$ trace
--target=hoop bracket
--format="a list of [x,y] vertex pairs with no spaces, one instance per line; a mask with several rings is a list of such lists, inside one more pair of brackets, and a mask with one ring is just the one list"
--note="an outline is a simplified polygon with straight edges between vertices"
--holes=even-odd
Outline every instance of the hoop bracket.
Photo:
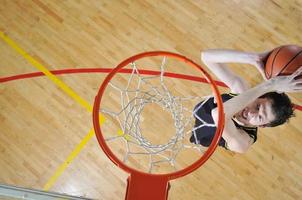
[[125,200],[141,199],[146,200],[167,200],[168,196],[168,191],[170,187],[170,184],[168,183],[168,179],[167,177],[159,176],[151,176],[147,174],[141,174],[131,173],[127,180],[127,187],[126,196]]

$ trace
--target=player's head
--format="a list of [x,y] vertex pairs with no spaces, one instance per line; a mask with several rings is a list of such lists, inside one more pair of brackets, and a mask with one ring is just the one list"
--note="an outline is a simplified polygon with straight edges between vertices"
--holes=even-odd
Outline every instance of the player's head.
[[294,115],[294,110],[293,105],[290,99],[285,93],[270,92],[261,96],[260,98],[265,98],[271,101],[272,103],[272,109],[275,115],[275,120],[274,120],[264,126],[268,127],[273,127],[284,124],[284,123],[288,122],[289,118],[293,117]]
[[237,119],[246,125],[252,126],[267,127],[274,127],[283,124],[289,120],[289,118],[293,116],[293,106],[289,98],[285,93],[270,92],[263,95],[250,104],[236,115]]

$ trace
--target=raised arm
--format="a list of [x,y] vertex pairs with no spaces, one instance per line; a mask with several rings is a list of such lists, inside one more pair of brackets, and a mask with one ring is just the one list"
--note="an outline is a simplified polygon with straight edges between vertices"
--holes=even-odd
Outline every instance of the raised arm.
[[[291,75],[287,76],[282,76],[273,78],[267,81],[265,81],[255,87],[250,89],[235,97],[224,103],[225,121],[225,126],[222,137],[224,138],[228,145],[229,149],[238,152],[242,153],[246,151],[250,146],[253,142],[252,140],[243,130],[237,129],[233,123],[231,123],[231,118],[238,112],[254,101],[259,97],[266,93],[274,91],[279,92],[302,92],[302,79],[298,79],[302,74],[302,66],[296,72]],[[212,110],[212,115],[215,123],[217,123],[218,114],[217,113],[217,108]]]
[[218,49],[212,49],[201,52],[201,58],[204,63],[218,78],[220,80],[226,84],[230,88],[231,92],[236,93],[241,93],[246,90],[250,88],[249,84],[241,77],[230,70],[226,63],[237,63],[250,64],[256,67],[264,77],[263,66],[264,66],[263,62],[266,57],[269,53],[254,53],[238,51],[234,50]]
[[[236,128],[236,127],[232,121],[232,117],[241,110],[245,108],[249,104],[256,100],[257,98],[266,93],[275,90],[271,82],[266,81],[253,88],[249,89],[241,94],[229,100],[223,104],[224,108],[225,118],[225,123],[224,130],[222,136],[226,143],[229,150],[237,152],[242,153],[246,152],[253,143],[253,140],[244,130]],[[216,125],[218,122],[218,114],[217,108],[212,110],[212,116]]]

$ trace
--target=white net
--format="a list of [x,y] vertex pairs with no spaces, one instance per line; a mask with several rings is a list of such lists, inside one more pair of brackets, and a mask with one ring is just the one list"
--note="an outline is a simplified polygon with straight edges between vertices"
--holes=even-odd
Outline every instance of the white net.
[[[168,173],[179,170],[193,163],[204,153],[207,148],[190,142],[188,138],[193,137],[197,139],[196,130],[205,126],[215,126],[215,125],[204,121],[195,113],[212,95],[202,97],[196,94],[209,93],[210,87],[206,84],[196,83],[165,77],[166,58],[164,57],[161,62],[157,75],[149,75],[141,71],[137,63],[131,63],[128,67],[132,72],[128,74],[117,74],[109,83],[104,94],[100,112],[107,120],[101,127],[104,136],[108,145],[111,149],[123,162],[132,167],[145,172],[154,173]],[[194,128],[194,124],[196,119],[200,120],[199,126]],[[182,89],[176,86],[182,84]],[[193,108],[201,102],[195,109]]]

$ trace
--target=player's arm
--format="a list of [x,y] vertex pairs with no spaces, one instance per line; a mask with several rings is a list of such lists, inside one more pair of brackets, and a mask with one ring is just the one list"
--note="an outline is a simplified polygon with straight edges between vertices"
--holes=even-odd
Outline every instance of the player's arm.
[[264,78],[264,65],[263,61],[269,53],[260,53],[262,54],[255,53],[245,52],[233,50],[217,49],[212,49],[201,52],[201,58],[205,65],[223,82],[230,88],[231,92],[236,93],[241,93],[246,90],[250,88],[249,84],[241,77],[230,70],[226,63],[237,63],[250,64],[256,67],[261,73]]
[[254,142],[254,139],[247,134],[244,130],[240,129],[237,128],[231,120],[227,120],[225,123],[224,131],[222,136],[226,143],[226,147],[230,150],[239,153],[243,153],[247,152],[250,147]]
[[[242,130],[236,128],[232,121],[232,117],[238,112],[254,101],[259,97],[266,93],[274,91],[281,92],[302,92],[302,79],[298,79],[302,74],[302,66],[296,72],[289,76],[285,76],[275,77],[256,86],[229,100],[223,104],[224,108],[225,118],[225,127],[222,136],[225,140],[227,144],[229,149],[236,152],[242,153],[246,152],[252,143],[252,139]],[[212,116],[216,126],[218,122],[218,112],[217,108],[212,110]]]
[[[238,112],[245,108],[249,104],[256,100],[259,97],[268,92],[275,91],[276,89],[276,84],[271,81],[265,81],[257,86],[246,91],[235,97],[234,97],[223,104],[225,116],[225,126],[222,135],[223,139],[226,141],[228,149],[235,152],[242,153],[246,152],[253,143],[253,139],[243,130],[236,127],[232,121],[232,117]],[[218,112],[217,108],[212,110],[212,116],[216,126],[218,122]]]

